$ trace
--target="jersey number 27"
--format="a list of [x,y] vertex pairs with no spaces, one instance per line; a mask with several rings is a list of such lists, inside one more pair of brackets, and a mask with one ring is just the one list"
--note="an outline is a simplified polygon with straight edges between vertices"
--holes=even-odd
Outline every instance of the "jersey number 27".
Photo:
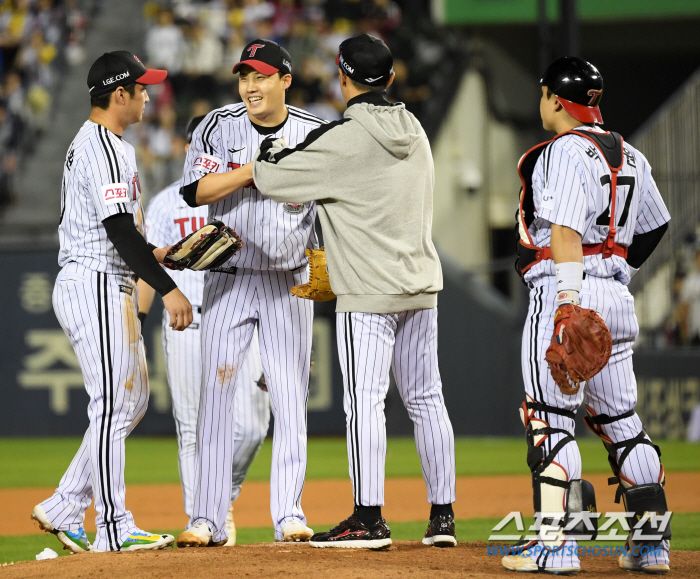
[[[623,211],[617,224],[618,227],[622,227],[626,224],[634,192],[636,180],[634,176],[618,176],[617,181],[618,186],[630,186],[625,201]],[[610,210],[612,199],[612,192],[611,190],[607,208],[598,217],[596,221],[596,225],[605,226],[609,226],[610,222]],[[600,177],[601,186],[611,185],[611,177],[608,173]]]

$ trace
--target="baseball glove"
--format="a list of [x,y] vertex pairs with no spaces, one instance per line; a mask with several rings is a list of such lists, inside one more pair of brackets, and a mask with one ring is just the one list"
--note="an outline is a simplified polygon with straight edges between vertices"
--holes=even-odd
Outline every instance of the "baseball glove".
[[325,248],[320,249],[306,249],[306,255],[309,259],[310,274],[308,283],[301,285],[293,286],[290,291],[297,297],[321,302],[328,301],[337,298],[331,289],[327,267]]
[[202,228],[182,239],[170,248],[164,260],[163,265],[171,269],[183,270],[187,268],[197,271],[216,268],[224,263],[244,245],[237,233],[220,221],[213,220]]
[[550,371],[561,392],[567,395],[577,394],[581,383],[590,379],[603,369],[609,360],[612,348],[612,337],[604,321],[594,310],[582,308],[572,303],[558,307],[554,318],[555,328],[551,344],[547,350],[545,358],[549,365]]

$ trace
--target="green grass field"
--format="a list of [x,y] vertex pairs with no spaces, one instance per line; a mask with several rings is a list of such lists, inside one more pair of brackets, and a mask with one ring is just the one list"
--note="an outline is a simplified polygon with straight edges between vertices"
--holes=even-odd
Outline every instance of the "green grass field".
[[[81,442],[77,438],[27,439],[0,439],[0,488],[55,487]],[[486,438],[461,438],[456,440],[456,463],[458,476],[491,475],[528,475],[529,470],[525,462],[525,441],[520,439]],[[126,484],[150,484],[179,483],[177,464],[177,444],[174,438],[144,438],[134,437],[127,440]],[[309,460],[307,474],[308,479],[338,479],[348,477],[348,465],[344,438],[316,438],[309,441]],[[0,543],[0,563],[22,560],[33,560],[36,554],[47,546],[64,555],[57,540],[45,534],[3,537]],[[393,438],[388,441],[386,477],[421,477],[422,473],[413,440],[409,438]],[[661,444],[664,465],[667,471],[700,471],[700,445],[676,441],[666,441]],[[678,514],[673,515],[673,549],[700,550],[700,513]],[[605,451],[598,439],[579,439],[585,473],[609,472]],[[499,518],[457,520],[458,539],[465,541],[486,540]],[[265,480],[269,478],[271,451],[271,443],[268,439],[248,474],[248,480]],[[395,523],[390,522],[394,540],[419,539],[425,530],[425,522]],[[242,544],[270,541],[273,534],[272,527],[238,529],[238,542]],[[181,530],[161,530],[175,535]]]
[[[28,439],[0,439],[0,488],[23,488],[56,485],[82,441],[76,438]],[[526,445],[524,439],[494,438],[457,438],[456,443],[457,476],[530,474],[526,462]],[[175,438],[127,438],[126,484],[150,484],[179,483],[177,463],[177,444]],[[314,438],[309,441],[307,479],[338,479],[348,477],[348,466],[345,438]],[[388,442],[386,477],[421,477],[422,471],[412,438],[392,438]],[[691,444],[680,441],[661,442],[662,460],[667,471],[700,471],[700,444]],[[596,439],[583,438],[578,441],[582,456],[584,473],[610,472],[603,444]],[[263,446],[248,475],[248,480],[268,480],[270,475],[271,443],[269,439]]]

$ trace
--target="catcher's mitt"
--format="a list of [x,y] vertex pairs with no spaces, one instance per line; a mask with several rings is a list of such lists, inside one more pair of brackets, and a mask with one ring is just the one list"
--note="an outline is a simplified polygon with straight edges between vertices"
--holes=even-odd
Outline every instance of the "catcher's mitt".
[[290,291],[295,296],[320,302],[329,301],[336,298],[336,296],[331,289],[327,267],[325,249],[306,249],[306,254],[309,258],[310,274],[308,283],[301,285],[293,286]]
[[573,304],[565,304],[557,309],[554,320],[555,328],[551,344],[547,350],[545,358],[548,363],[552,376],[562,393],[569,395],[576,394],[582,381],[587,381],[603,369],[609,360],[612,348],[612,337],[604,321],[594,310],[582,308]]
[[198,271],[216,268],[224,263],[244,245],[237,233],[220,221],[213,220],[202,228],[184,238],[170,248],[164,260],[163,265],[171,269],[182,270],[186,268]]

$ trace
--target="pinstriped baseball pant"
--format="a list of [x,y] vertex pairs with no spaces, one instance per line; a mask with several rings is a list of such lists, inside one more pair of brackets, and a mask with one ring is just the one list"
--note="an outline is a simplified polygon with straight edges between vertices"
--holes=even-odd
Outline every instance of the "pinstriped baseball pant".
[[[551,342],[554,327],[553,320],[556,309],[556,277],[546,276],[533,283],[530,292],[530,303],[523,336],[521,360],[526,393],[536,401],[574,412],[585,402],[596,414],[605,414],[614,417],[633,409],[637,401],[637,390],[632,361],[632,346],[637,338],[639,329],[634,309],[634,300],[627,287],[611,278],[597,278],[589,275],[584,279],[580,295],[581,307],[595,310],[600,314],[611,332],[613,341],[612,355],[607,365],[575,394],[570,396],[562,394],[552,377],[545,359],[545,353]],[[635,484],[658,483],[661,473],[659,457],[650,445],[636,445],[622,465],[622,475]],[[639,434],[643,427],[640,418],[635,414],[628,418],[602,426],[603,432],[615,442],[628,440]],[[556,454],[555,462],[563,467],[570,480],[581,478],[582,467],[579,446],[575,441],[567,444]],[[551,427],[564,429],[574,435],[574,421],[567,417],[537,410],[533,416],[547,422]],[[564,554],[551,554],[546,562],[546,567],[578,566],[578,556],[570,557],[567,549]],[[557,433],[548,436],[544,443],[545,452],[549,453],[564,435]],[[655,559],[648,564],[669,562],[663,556],[651,555]],[[618,451],[619,458],[624,449]]]
[[343,374],[349,468],[355,504],[366,506],[384,506],[384,491],[386,444],[386,427],[384,403],[390,383],[389,370],[393,372],[400,395],[414,425],[414,436],[427,489],[427,501],[432,504],[449,504],[455,501],[455,455],[453,430],[444,402],[437,355],[437,308],[389,314],[337,312],[337,337],[339,357]]
[[262,363],[275,422],[273,441],[271,473],[271,512],[277,540],[282,540],[282,527],[289,520],[296,519],[307,523],[300,504],[307,462],[307,433],[306,410],[310,364],[313,314],[313,302],[294,297],[290,292],[290,287],[307,282],[308,274],[305,268],[293,272],[252,270],[239,268],[236,274],[208,272],[205,278],[202,321],[202,377],[198,419],[194,485],[194,501],[190,524],[203,520],[211,527],[214,542],[226,539],[225,522],[232,484],[232,458],[235,451],[234,433],[235,375],[245,359],[256,325],[259,334]]
[[88,408],[89,426],[79,449],[54,494],[41,505],[55,529],[75,531],[83,524],[85,512],[94,495],[97,533],[93,546],[100,550],[118,550],[130,533],[136,529],[132,514],[125,507],[124,467],[125,463],[125,440],[146,411],[149,394],[145,353],[136,309],[137,297],[136,284],[131,277],[98,273],[72,261],[59,272],[53,294],[54,309],[60,324],[71,342],[82,370],[86,389],[90,399]]
[[[192,513],[197,421],[200,395],[201,371],[201,317],[195,308],[193,324],[182,333],[169,328],[169,315],[164,309],[162,328],[162,343],[169,387],[171,394],[178,441],[178,460],[185,511],[189,518]],[[252,463],[264,441],[270,422],[269,396],[256,385],[263,372],[258,338],[256,330],[243,364],[236,376],[237,381],[234,405],[234,455],[232,459],[232,476],[231,501],[235,501],[239,496],[242,484]]]

